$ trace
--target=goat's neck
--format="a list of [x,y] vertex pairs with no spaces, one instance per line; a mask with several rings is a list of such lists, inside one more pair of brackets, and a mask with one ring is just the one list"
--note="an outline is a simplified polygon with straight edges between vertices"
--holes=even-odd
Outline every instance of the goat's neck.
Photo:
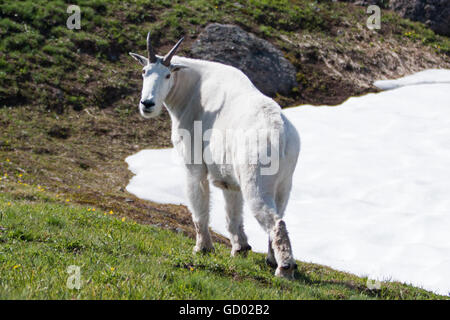
[[200,72],[192,66],[188,66],[186,69],[182,69],[174,73],[173,78],[173,84],[165,100],[165,104],[171,116],[180,119],[186,111],[187,106],[195,102],[191,100],[200,97],[197,93],[200,80]]

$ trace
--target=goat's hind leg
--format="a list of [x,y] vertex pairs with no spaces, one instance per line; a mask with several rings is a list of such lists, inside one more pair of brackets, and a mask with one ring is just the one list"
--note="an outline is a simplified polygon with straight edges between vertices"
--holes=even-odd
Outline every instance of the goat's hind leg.
[[[270,266],[274,262],[276,267],[276,261],[274,246],[281,247],[281,251],[291,251],[291,246],[286,227],[285,222],[281,219],[284,215],[287,205],[292,185],[292,178],[286,179],[279,185],[276,193],[275,202],[277,210],[277,213],[280,218],[273,229],[269,236],[269,248],[267,260],[266,260]],[[290,272],[291,267],[294,270],[298,268],[295,262],[291,265],[287,265],[281,266],[281,270],[278,271],[283,273],[283,270]],[[290,255],[292,256],[292,252]]]
[[284,221],[280,219],[276,221],[275,225],[272,229],[270,233],[272,239],[272,244],[274,252],[275,259],[277,262],[277,268],[275,274],[276,276],[285,277],[283,278],[293,279],[295,270],[297,269],[297,265],[293,258],[291,245],[287,230],[286,225]]
[[252,248],[248,243],[247,237],[244,231],[243,220],[243,202],[242,195],[240,191],[232,191],[224,189],[223,188],[223,192],[225,200],[227,228],[230,234],[230,240],[232,247],[231,255],[235,256],[239,254],[246,254]]
[[[277,213],[274,199],[270,196],[257,196],[255,199],[253,193],[253,197],[250,196],[246,198],[253,213],[260,224],[266,231],[269,235],[269,257],[276,261],[277,268],[275,272],[276,276],[292,279],[297,266],[293,258],[291,245],[285,223]],[[273,247],[273,256],[271,256],[270,247]]]

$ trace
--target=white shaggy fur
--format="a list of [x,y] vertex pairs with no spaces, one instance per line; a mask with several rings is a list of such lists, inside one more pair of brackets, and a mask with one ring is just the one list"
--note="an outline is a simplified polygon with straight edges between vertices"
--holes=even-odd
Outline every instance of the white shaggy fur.
[[[179,153],[186,161],[187,186],[186,190],[197,235],[194,251],[212,251],[213,246],[209,230],[209,192],[210,182],[222,189],[226,202],[227,221],[233,255],[250,250],[243,226],[242,208],[245,201],[260,224],[269,236],[269,248],[267,262],[277,267],[275,275],[292,279],[296,266],[283,217],[290,193],[293,173],[296,165],[300,147],[298,132],[282,113],[278,104],[261,93],[241,71],[233,67],[218,63],[174,56],[169,67],[161,65],[159,55],[157,63],[148,63],[147,58],[132,53],[133,57],[144,65],[143,74],[144,81],[141,101],[154,101],[154,106],[146,111],[140,103],[141,114],[147,118],[158,115],[163,105],[168,109],[172,122],[172,142]],[[245,142],[249,132],[258,132],[258,130],[275,130],[279,132],[279,141],[273,141],[273,136],[267,135],[269,141],[267,146],[258,146],[260,154],[266,154],[267,150],[276,145],[279,153],[277,161],[278,170],[272,174],[260,174],[263,166],[260,162],[250,164],[237,161],[239,156],[238,148]],[[231,128],[242,133],[226,140],[223,146],[215,143],[213,139],[200,145],[203,152],[208,146],[212,153],[221,152],[228,161],[224,164],[218,161],[210,163],[192,163],[193,147],[190,139],[186,139],[186,131],[194,136],[194,121],[202,121],[201,133],[211,129],[223,132]]]

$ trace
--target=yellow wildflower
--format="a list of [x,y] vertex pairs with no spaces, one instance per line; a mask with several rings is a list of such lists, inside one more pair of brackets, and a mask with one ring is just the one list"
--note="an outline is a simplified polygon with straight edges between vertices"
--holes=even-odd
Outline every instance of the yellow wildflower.
[[113,271],[116,269],[114,267],[110,267],[110,270]]
[[22,266],[19,264],[18,265],[14,265],[13,268],[14,271],[16,269]]
[[112,209],[109,213],[111,216],[113,213]]
[[120,220],[123,222],[125,222],[126,218],[124,217]]

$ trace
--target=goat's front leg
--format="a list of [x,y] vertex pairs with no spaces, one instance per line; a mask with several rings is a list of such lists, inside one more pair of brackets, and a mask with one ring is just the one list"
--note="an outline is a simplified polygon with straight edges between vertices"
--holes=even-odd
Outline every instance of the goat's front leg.
[[252,248],[248,243],[247,237],[244,231],[243,222],[243,202],[242,195],[240,191],[230,191],[224,189],[223,192],[226,204],[226,214],[227,228],[230,234],[230,240],[232,247],[231,255],[234,256],[241,253],[245,255]]
[[196,231],[196,244],[193,250],[194,252],[206,252],[213,251],[214,249],[209,231],[209,206],[210,196],[209,183],[205,174],[200,177],[192,172],[188,172],[187,193],[190,205],[190,211],[192,212],[192,216]]
[[270,266],[274,268],[278,267],[277,266],[277,263],[275,257],[274,251],[273,249],[272,240],[269,233],[268,250],[268,254],[266,259],[266,263]]

